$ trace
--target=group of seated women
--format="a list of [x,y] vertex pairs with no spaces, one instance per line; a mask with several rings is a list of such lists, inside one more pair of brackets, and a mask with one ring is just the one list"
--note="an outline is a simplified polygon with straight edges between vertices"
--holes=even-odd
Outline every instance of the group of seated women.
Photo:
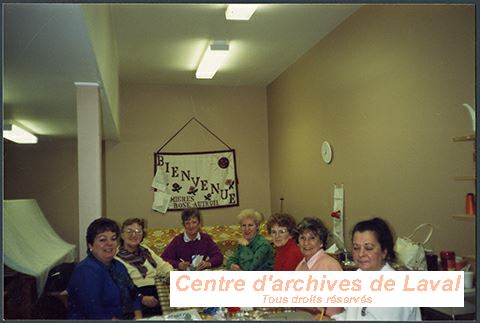
[[[68,315],[70,319],[135,319],[162,314],[154,279],[159,275],[167,276],[171,270],[202,270],[222,266],[224,258],[219,248],[208,234],[201,232],[202,220],[200,212],[196,209],[185,209],[181,216],[184,232],[173,238],[160,257],[148,247],[141,244],[146,233],[144,219],[135,218],[126,220],[120,228],[113,220],[102,218],[93,221],[88,227],[86,237],[88,248],[87,257],[76,266],[68,288]],[[267,271],[271,270],[286,271],[341,271],[342,268],[337,260],[325,252],[328,235],[328,230],[319,218],[307,217],[297,224],[294,218],[287,214],[275,214],[266,222],[272,243],[258,232],[263,219],[261,213],[252,209],[244,209],[238,216],[242,236],[235,251],[226,261],[226,270]],[[393,236],[387,224],[381,219],[376,218],[357,223],[352,231],[353,258],[359,270],[370,271],[384,271],[393,270],[389,263],[395,261]],[[314,315],[321,313],[321,317],[337,320],[421,320],[419,308],[412,307],[404,308],[395,307],[389,308],[368,307],[358,308],[330,308],[306,308]]]

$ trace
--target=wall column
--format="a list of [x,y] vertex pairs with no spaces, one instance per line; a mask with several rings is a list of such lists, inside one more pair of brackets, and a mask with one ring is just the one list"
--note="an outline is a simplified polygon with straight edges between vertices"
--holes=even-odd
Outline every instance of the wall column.
[[77,120],[78,162],[78,183],[79,205],[79,239],[78,244],[79,256],[79,260],[85,259],[87,247],[85,238],[88,225],[96,218],[102,217],[102,145],[101,110],[99,92],[99,85],[96,83],[91,83],[75,82],[76,90]]

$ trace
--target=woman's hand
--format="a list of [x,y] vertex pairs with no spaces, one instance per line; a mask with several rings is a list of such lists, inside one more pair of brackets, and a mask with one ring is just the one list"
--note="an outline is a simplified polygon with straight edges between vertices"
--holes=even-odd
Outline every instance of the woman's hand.
[[239,238],[238,240],[238,244],[243,246],[247,246],[249,242],[248,241],[248,240],[242,237],[243,238]]
[[197,270],[201,270],[205,269],[213,267],[212,266],[212,265],[209,261],[205,261],[203,259],[197,267]]
[[338,314],[344,311],[344,308],[340,307],[328,307],[327,309],[326,307],[325,315],[329,317],[334,316],[332,315]]
[[134,319],[136,320],[141,319],[143,318],[143,314],[141,310],[134,310]]
[[155,297],[151,296],[143,296],[141,299],[141,303],[147,307],[151,307],[149,308],[155,307],[159,305],[159,302]]
[[235,271],[241,271],[241,269],[239,265],[237,264],[232,264],[230,268],[230,270]]
[[189,266],[190,268],[191,263],[183,260],[181,258],[181,262],[178,265],[178,269],[181,270],[186,270]]

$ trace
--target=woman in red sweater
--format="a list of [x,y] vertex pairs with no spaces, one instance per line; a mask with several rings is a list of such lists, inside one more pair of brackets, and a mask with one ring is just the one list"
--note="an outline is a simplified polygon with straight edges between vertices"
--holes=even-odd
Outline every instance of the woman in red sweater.
[[303,256],[293,237],[293,231],[296,225],[295,219],[290,214],[273,214],[267,222],[267,227],[268,231],[271,236],[276,252],[274,260],[274,271],[294,271],[299,262],[303,259]]

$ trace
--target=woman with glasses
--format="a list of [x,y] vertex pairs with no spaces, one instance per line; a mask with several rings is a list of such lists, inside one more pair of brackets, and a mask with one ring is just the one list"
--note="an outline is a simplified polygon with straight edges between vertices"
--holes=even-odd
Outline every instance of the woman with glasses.
[[77,264],[71,278],[67,289],[68,293],[68,318],[76,320],[102,320],[142,318],[141,305],[137,289],[131,279],[125,266],[114,258],[118,245],[118,238],[120,234],[120,229],[115,221],[105,218],[100,218],[92,222],[87,229],[86,238],[88,249],[86,258]]
[[272,238],[273,243],[276,251],[274,261],[274,271],[293,271],[301,260],[302,260],[303,256],[293,237],[293,230],[295,229],[296,221],[290,214],[273,214],[267,222],[267,229]]
[[[394,271],[390,264],[394,262],[396,258],[394,250],[394,239],[391,230],[385,221],[379,218],[374,218],[356,224],[352,231],[353,258],[360,271]],[[371,321],[375,320],[388,321],[421,321],[421,315],[419,307],[392,307],[388,308],[372,307],[347,307],[342,313],[332,316],[333,319],[337,320],[360,321],[358,320]]]
[[247,271],[268,271],[273,269],[273,264],[274,256],[273,249],[269,241],[264,238],[258,231],[260,225],[263,219],[263,217],[261,213],[253,209],[244,209],[239,213],[238,218],[242,233],[242,238],[239,239],[237,248],[227,261],[226,266],[228,270],[238,271],[242,270]]
[[213,240],[211,236],[206,233],[200,231],[203,223],[200,211],[194,208],[190,208],[182,211],[181,218],[184,228],[184,232],[174,237],[164,251],[161,256],[164,260],[168,261],[174,268],[181,270],[202,270],[220,266],[223,262],[223,256],[220,250]]
[[158,275],[165,277],[169,277],[169,272],[173,269],[171,265],[160,257],[152,250],[148,247],[140,244],[146,235],[145,219],[131,218],[124,221],[121,228],[120,245],[116,258],[125,265],[133,282],[138,288],[142,306],[143,317],[148,317],[162,314],[162,312],[155,283],[155,277]]

